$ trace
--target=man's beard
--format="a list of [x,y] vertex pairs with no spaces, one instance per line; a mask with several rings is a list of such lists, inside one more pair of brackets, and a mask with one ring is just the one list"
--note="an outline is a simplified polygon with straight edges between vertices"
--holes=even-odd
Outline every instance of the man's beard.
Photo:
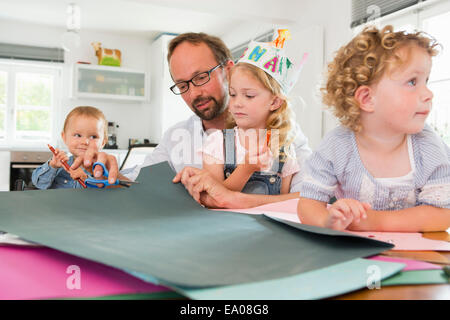
[[[218,100],[213,97],[199,97],[193,101],[193,107],[194,113],[198,116],[203,120],[211,120],[217,117],[222,114],[225,110],[228,102],[227,96],[224,97],[224,98],[218,101]],[[211,106],[206,109],[202,110],[198,110],[196,107],[197,105],[202,104],[208,101],[211,100]]]

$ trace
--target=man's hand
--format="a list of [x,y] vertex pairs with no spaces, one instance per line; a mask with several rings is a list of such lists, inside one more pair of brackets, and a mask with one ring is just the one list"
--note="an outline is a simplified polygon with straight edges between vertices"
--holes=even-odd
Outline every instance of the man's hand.
[[328,216],[325,223],[325,227],[337,230],[344,230],[348,228],[352,223],[358,224],[362,219],[366,219],[367,215],[366,211],[370,209],[370,204],[366,203],[362,203],[356,200],[352,199],[340,199],[334,203],[327,208],[328,212]]
[[[117,180],[118,176],[118,164],[116,159],[113,155],[109,155],[103,152],[99,152],[96,145],[94,140],[92,140],[87,150],[82,157],[81,155],[75,159],[70,169],[77,169],[82,165],[88,170],[92,173],[92,165],[96,162],[101,162],[105,165],[109,172],[109,176],[108,181],[112,184]],[[100,166],[96,166],[93,176],[96,178],[99,178],[103,176],[103,170]]]
[[208,171],[192,167],[185,167],[174,177],[173,182],[177,183],[181,182],[185,187],[193,198],[199,203],[208,207],[221,208],[226,207],[228,202],[230,202],[234,191],[229,190],[218,181],[214,179]]

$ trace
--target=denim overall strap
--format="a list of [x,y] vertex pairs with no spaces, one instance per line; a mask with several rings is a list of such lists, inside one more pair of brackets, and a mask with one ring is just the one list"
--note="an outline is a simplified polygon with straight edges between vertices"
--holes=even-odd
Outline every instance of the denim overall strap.
[[[284,161],[280,161],[282,153],[284,149],[282,147],[279,158],[274,161],[271,172],[254,172],[241,192],[248,193],[254,193],[271,195],[274,194],[280,194],[281,188],[281,174],[284,163]],[[224,159],[225,157],[224,171],[225,179],[228,178],[237,166],[236,162],[235,145],[235,133],[234,129],[225,129],[223,133]]]
[[232,173],[235,167],[236,160],[235,149],[235,133],[234,129],[224,129],[223,132],[223,140],[224,156],[225,161],[224,170],[226,175],[226,172],[227,166],[231,166],[228,168],[231,170],[230,174]]

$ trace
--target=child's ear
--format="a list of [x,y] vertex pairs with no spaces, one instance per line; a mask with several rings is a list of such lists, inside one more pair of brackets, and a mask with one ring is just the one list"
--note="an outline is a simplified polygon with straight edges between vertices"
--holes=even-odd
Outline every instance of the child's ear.
[[61,137],[64,142],[65,142],[65,136],[64,132],[65,131],[61,132]]
[[354,95],[355,98],[358,102],[361,109],[367,112],[373,112],[374,110],[373,95],[373,88],[364,85],[359,87],[358,87]]
[[102,144],[101,149],[103,149],[107,142],[107,138],[105,137],[103,140]]
[[275,96],[270,106],[270,111],[274,111],[281,107],[282,103],[283,103],[283,99],[279,98],[281,97]]

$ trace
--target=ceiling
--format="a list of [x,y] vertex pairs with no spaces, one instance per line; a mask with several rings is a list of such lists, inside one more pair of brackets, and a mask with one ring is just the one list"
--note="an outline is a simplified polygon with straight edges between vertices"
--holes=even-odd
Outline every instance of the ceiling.
[[[278,0],[275,5],[273,0],[132,0],[13,0],[0,0],[0,19],[14,20],[51,26],[66,27],[66,9],[68,4],[72,2],[78,4],[81,10],[81,29],[89,30],[106,31],[116,33],[140,35],[152,37],[162,32],[173,33],[180,33],[188,31],[205,32],[221,36],[227,31],[242,23],[288,24],[295,21],[296,12],[300,5],[298,0]],[[287,6],[294,10],[286,10]]]

